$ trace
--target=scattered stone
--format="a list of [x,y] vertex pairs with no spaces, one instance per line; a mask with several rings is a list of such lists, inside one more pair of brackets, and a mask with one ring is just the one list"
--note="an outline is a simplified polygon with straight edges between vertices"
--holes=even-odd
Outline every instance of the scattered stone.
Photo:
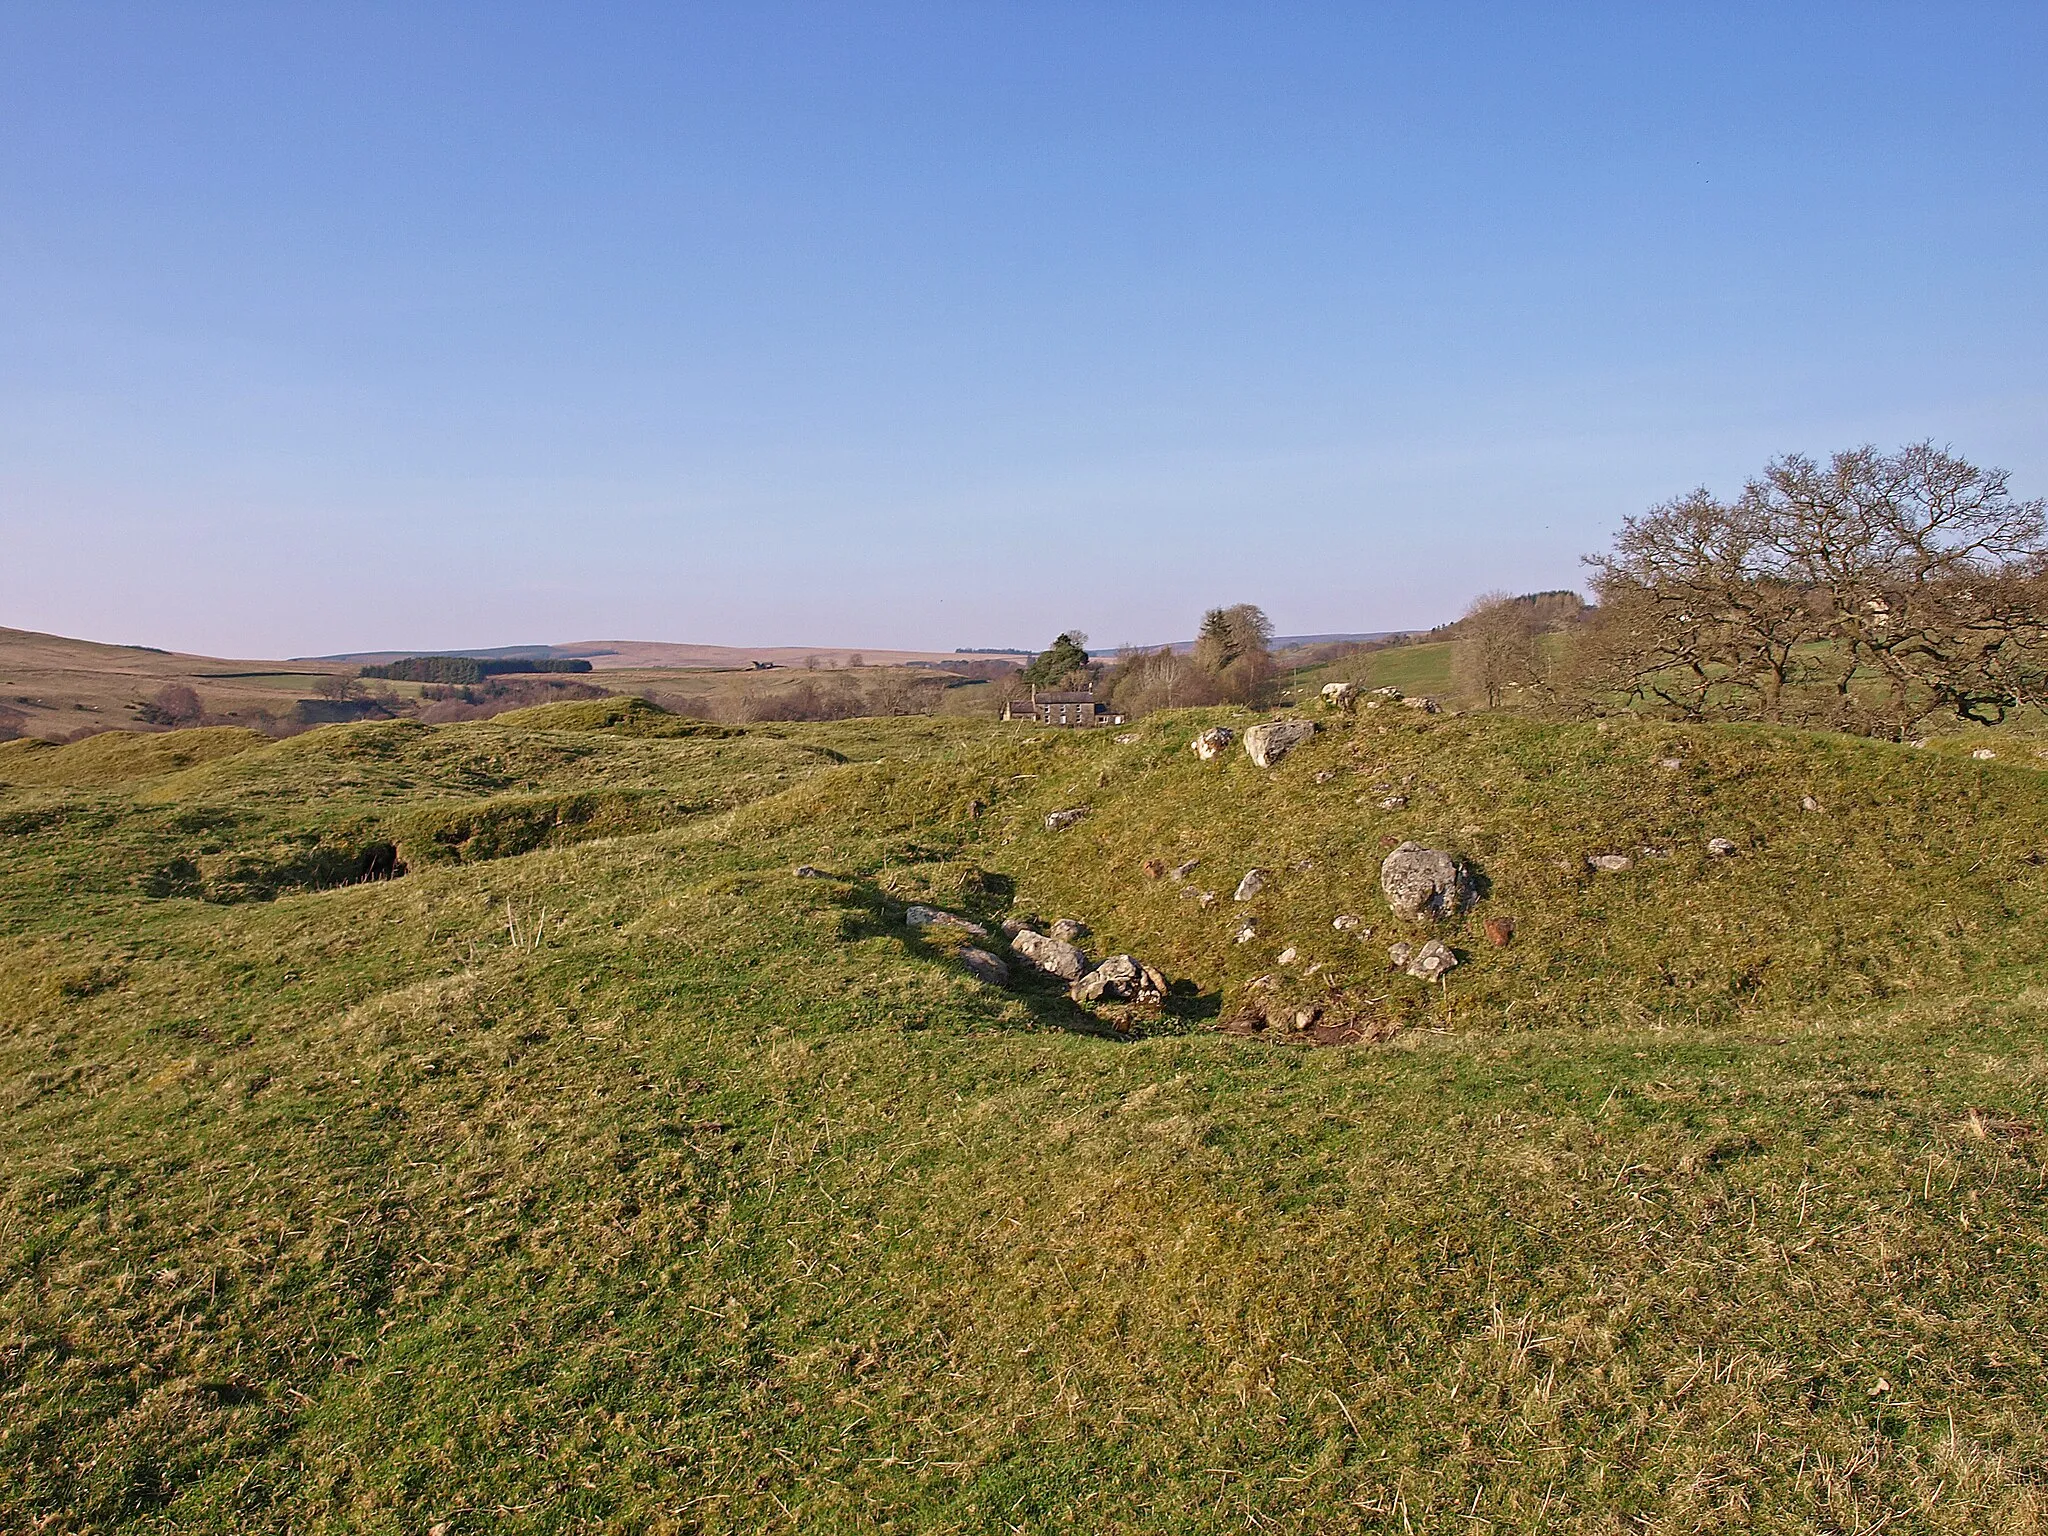
[[1909,741],[1906,745],[1918,749],[1923,749],[1929,746],[1928,738],[1917,738]]
[[1265,887],[1268,871],[1261,868],[1253,868],[1244,875],[1235,890],[1233,900],[1241,902],[1255,898]]
[[1259,768],[1272,768],[1296,747],[1311,739],[1318,728],[1313,722],[1302,720],[1280,720],[1261,724],[1247,729],[1244,736],[1245,750]]
[[1671,856],[1668,850],[1647,845],[1640,845],[1637,850],[1638,856],[1651,859],[1667,859]]
[[1327,707],[1346,710],[1354,706],[1358,698],[1358,688],[1354,682],[1333,682],[1324,685],[1321,690],[1322,703]]
[[1156,880],[1164,877],[1166,873],[1166,867],[1161,859],[1149,858],[1144,860],[1141,866],[1143,872],[1148,879]]
[[1177,882],[1184,881],[1200,864],[1200,858],[1193,858],[1173,868],[1170,872],[1171,878]]
[[1395,968],[1405,968],[1415,948],[1406,942],[1397,942],[1389,947],[1388,953],[1390,964]]
[[1087,924],[1079,919],[1063,918],[1055,921],[1050,928],[1050,937],[1071,944],[1075,943],[1089,935],[1090,930]]
[[1435,698],[1426,696],[1408,696],[1399,700],[1404,707],[1421,711],[1430,714],[1441,714],[1441,706]]
[[1731,840],[1724,837],[1715,837],[1708,840],[1706,846],[1710,855],[1717,857],[1729,857],[1738,854],[1738,845]]
[[1110,957],[1070,987],[1069,994],[1077,1002],[1153,1003],[1163,1000],[1167,990],[1166,979],[1158,971],[1126,954]]
[[958,957],[965,969],[978,980],[992,986],[1006,986],[1009,979],[1009,968],[1001,959],[989,952],[975,947],[964,947],[958,953]]
[[1000,923],[1001,930],[1006,938],[1014,938],[1019,932],[1036,929],[1039,921],[1035,915],[1027,914],[1006,918]]
[[1371,690],[1375,696],[1385,699],[1397,701],[1403,699],[1403,692],[1397,687],[1387,686]]
[[1114,739],[1115,743],[1121,745],[1135,744],[1140,738],[1137,733],[1124,733],[1117,735]]
[[1362,930],[1361,937],[1369,937],[1372,929],[1363,927],[1362,919],[1353,914],[1341,914],[1332,921],[1332,929],[1341,932],[1353,932]]
[[1030,929],[1023,929],[1011,937],[1011,949],[1042,971],[1070,982],[1078,981],[1087,971],[1088,963],[1084,953],[1071,943],[1042,934]]
[[1823,809],[1822,804],[1811,794],[1802,796],[1800,804],[1803,811],[1811,813],[1820,813]]
[[1313,777],[1315,784],[1322,785],[1331,782],[1339,776],[1339,770],[1332,768],[1318,771]]
[[985,814],[986,808],[985,803],[978,799],[968,801],[967,812],[969,819],[979,819]]
[[1190,743],[1191,748],[1202,761],[1210,761],[1220,756],[1235,739],[1235,734],[1230,728],[1218,726],[1202,731]]
[[1980,747],[1973,750],[1971,754],[1973,759],[1982,761],[1987,760],[1994,760],[1998,755],[1996,751],[1987,747]]
[[795,871],[795,878],[812,879],[827,879],[832,877],[825,871],[809,864],[799,865]]
[[1437,980],[1459,963],[1450,948],[1438,940],[1433,939],[1426,942],[1411,955],[1403,968],[1408,975],[1425,980]]
[[1241,945],[1252,941],[1257,937],[1256,924],[1247,918],[1234,935],[1234,942]]
[[1200,906],[1205,909],[1214,904],[1218,899],[1218,893],[1213,890],[1200,890],[1197,895],[1197,899]]
[[1634,860],[1628,855],[1620,854],[1602,854],[1588,857],[1585,862],[1593,870],[1604,873],[1621,873],[1632,869]]
[[1381,888],[1391,908],[1404,918],[1441,920],[1454,917],[1465,904],[1471,892],[1462,868],[1450,854],[1409,841],[1398,844],[1382,863]]
[[1496,916],[1487,918],[1484,927],[1487,938],[1494,947],[1504,948],[1512,943],[1515,933],[1515,927],[1511,918],[1503,916]]
[[1283,950],[1277,958],[1277,963],[1284,966],[1293,964],[1298,957],[1298,950],[1291,946]]
[[1060,831],[1078,822],[1089,814],[1090,807],[1082,806],[1054,812],[1045,818],[1045,827],[1050,831]]
[[989,930],[982,925],[943,910],[921,905],[912,905],[906,911],[905,918],[906,924],[912,927],[939,927],[950,928],[986,937]]
[[1683,767],[1683,760],[1675,757],[1659,759],[1658,766],[1666,771],[1677,771]]
[[1379,807],[1384,811],[1398,811],[1406,808],[1410,802],[1406,795],[1395,794],[1382,799],[1379,803]]

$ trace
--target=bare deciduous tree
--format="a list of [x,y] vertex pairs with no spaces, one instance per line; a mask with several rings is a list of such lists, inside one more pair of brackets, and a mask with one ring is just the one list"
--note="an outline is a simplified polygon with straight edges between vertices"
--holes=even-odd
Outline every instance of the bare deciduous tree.
[[1487,708],[1497,708],[1508,688],[1524,686],[1535,679],[1537,658],[1536,609],[1505,592],[1492,592],[1473,600],[1457,629],[1452,650],[1453,678],[1463,692],[1483,700]]
[[1987,722],[2048,693],[2048,608],[2044,608],[2044,502],[2014,499],[2006,477],[1922,442],[1888,454],[1866,447],[1836,455],[1824,466],[1800,454],[1777,459],[1730,504],[1700,490],[1626,521],[1611,553],[1590,559],[1601,608],[1579,660],[1583,682],[1692,716],[1735,715],[1774,720],[1797,718],[1897,737],[1937,712]]

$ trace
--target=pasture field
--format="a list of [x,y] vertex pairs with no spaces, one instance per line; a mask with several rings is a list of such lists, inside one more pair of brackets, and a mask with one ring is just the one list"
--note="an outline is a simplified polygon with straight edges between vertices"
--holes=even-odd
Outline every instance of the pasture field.
[[[1130,731],[1061,732],[942,717],[714,728],[607,699],[434,728],[404,721],[323,728],[277,743],[232,728],[0,748],[0,1530],[197,1531],[2037,1531],[2048,1514],[2048,1212],[2048,780],[2031,740],[1995,731],[1917,749],[1788,731],[1375,712],[1338,718],[1272,770],[1188,753],[1196,729],[1258,718],[1224,709],[1152,716]],[[1160,1010],[1088,1013],[1050,981],[975,982],[945,931],[904,925],[909,902],[936,902],[990,927],[1009,914],[1084,919],[1091,954],[1136,953],[1174,982]],[[1483,898],[1443,933],[1464,962],[1439,987],[1390,971],[1378,862],[1403,837],[1455,851]],[[1311,1049],[1283,1026],[1232,1034],[1251,1002],[1277,998],[1352,1023],[1357,1043]]]

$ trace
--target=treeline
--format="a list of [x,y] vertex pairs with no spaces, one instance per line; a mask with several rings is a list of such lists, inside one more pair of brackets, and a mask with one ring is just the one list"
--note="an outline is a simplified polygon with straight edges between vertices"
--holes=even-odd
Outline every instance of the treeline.
[[1514,697],[1579,713],[1625,709],[1677,719],[1771,721],[1903,740],[1936,720],[1989,724],[2048,702],[2048,503],[2014,497],[2006,471],[1984,468],[1924,441],[1887,454],[1868,446],[1836,454],[1824,464],[1797,453],[1773,461],[1729,500],[1701,488],[1625,520],[1609,552],[1587,557],[1596,603],[1580,612],[1490,593],[1452,629],[1454,676],[1468,699],[1493,706]]
[[446,685],[473,685],[491,677],[512,674],[578,674],[591,672],[592,664],[586,659],[546,659],[480,658],[457,656],[417,656],[390,663],[361,666],[358,676],[367,679]]

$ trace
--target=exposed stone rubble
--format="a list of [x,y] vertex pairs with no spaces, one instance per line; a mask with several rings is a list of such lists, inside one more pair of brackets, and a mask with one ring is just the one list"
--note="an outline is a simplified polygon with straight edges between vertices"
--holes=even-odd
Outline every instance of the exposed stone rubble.
[[1163,1000],[1167,991],[1167,981],[1159,971],[1123,953],[1108,958],[1069,988],[1069,996],[1080,1003],[1156,1003]]
[[1235,732],[1229,728],[1220,726],[1204,730],[1192,739],[1190,747],[1201,760],[1210,761],[1222,755],[1235,739]]
[[1084,806],[1066,809],[1049,814],[1043,823],[1048,831],[1062,830],[1078,822],[1089,814],[1090,808]]
[[1406,943],[1397,943],[1389,948],[1389,959],[1392,966],[1415,978],[1423,980],[1437,980],[1459,963],[1454,953],[1439,940],[1431,939],[1418,946],[1412,946]]

